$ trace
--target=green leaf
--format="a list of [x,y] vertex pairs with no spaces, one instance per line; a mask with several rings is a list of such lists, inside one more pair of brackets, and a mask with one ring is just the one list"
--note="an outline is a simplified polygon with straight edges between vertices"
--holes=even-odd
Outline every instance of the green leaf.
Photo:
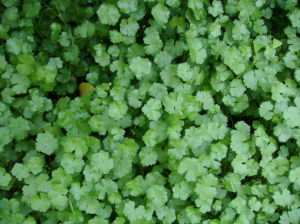
[[8,173],[2,168],[0,168],[0,187],[7,187],[10,183],[10,182],[12,179],[11,175]]
[[39,151],[44,153],[47,155],[54,154],[52,153],[58,149],[58,142],[57,140],[51,133],[47,132],[45,133],[39,133],[37,136],[36,143],[36,147],[37,151]]
[[99,8],[97,11],[97,14],[99,19],[102,24],[112,25],[116,25],[120,17],[120,14],[117,8],[113,4],[107,3],[103,3]]
[[157,4],[157,5],[153,7],[151,13],[156,21],[160,24],[163,24],[168,22],[168,17],[169,19],[170,12],[167,7],[161,4]]

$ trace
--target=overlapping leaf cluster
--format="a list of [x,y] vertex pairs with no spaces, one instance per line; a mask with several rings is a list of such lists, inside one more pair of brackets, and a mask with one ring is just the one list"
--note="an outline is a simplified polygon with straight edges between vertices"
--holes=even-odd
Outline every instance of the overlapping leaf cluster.
[[[56,223],[73,224],[83,223],[94,224],[150,224],[154,223],[205,224],[264,224],[268,223],[293,224],[300,223],[300,94],[299,90],[300,74],[300,9],[297,0],[94,0],[0,0],[1,23],[0,32],[0,224],[52,224]],[[79,98],[78,87],[81,82],[88,82],[96,89]]]

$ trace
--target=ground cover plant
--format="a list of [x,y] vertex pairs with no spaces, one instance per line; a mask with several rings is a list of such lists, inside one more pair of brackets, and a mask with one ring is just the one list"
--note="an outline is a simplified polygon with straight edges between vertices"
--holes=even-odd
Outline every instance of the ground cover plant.
[[66,0],[0,0],[0,224],[7,224],[127,224],[269,224],[300,224],[300,219],[300,59],[300,10],[298,0]]

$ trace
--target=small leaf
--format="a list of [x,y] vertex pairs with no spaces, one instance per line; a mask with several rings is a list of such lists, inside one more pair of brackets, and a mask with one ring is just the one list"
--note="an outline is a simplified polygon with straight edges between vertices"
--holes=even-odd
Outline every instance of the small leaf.
[[81,82],[83,83],[80,83],[79,88],[80,96],[82,96],[95,89],[94,86],[93,86],[90,84],[85,82]]

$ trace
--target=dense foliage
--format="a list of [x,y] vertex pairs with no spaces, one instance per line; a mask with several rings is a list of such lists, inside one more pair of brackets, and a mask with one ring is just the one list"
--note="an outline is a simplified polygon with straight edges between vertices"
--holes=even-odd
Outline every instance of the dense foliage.
[[269,223],[300,224],[300,39],[300,8],[296,0],[0,0],[0,184],[0,224],[77,224],[81,223],[94,224],[172,224],[265,224]]

